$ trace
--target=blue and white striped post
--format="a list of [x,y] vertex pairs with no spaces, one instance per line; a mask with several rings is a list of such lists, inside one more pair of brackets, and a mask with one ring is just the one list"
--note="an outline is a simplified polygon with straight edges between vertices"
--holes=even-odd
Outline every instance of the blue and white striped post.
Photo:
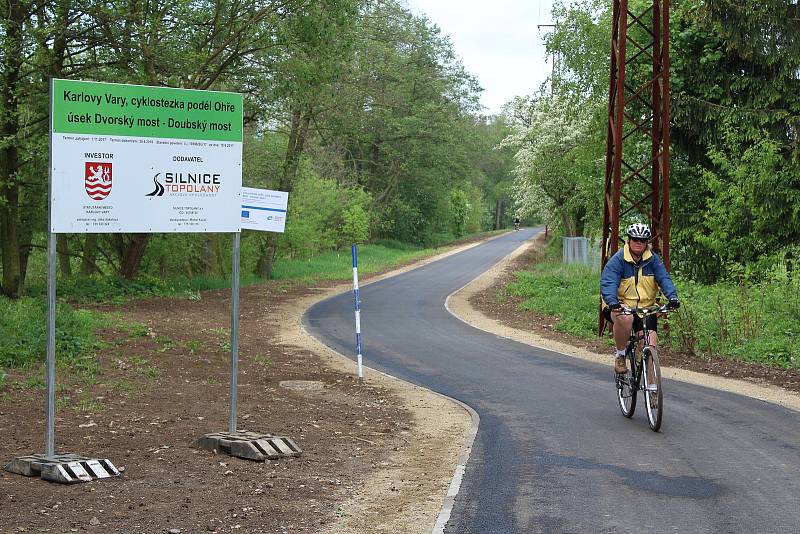
[[352,251],[353,278],[354,298],[356,334],[356,347],[358,374],[359,380],[363,380],[362,359],[361,336],[360,313],[360,304],[358,278],[357,255],[357,249],[355,244],[352,244]]

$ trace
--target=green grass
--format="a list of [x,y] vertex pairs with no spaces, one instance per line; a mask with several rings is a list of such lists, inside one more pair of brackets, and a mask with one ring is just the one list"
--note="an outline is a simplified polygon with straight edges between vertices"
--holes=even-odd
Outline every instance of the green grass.
[[265,368],[270,368],[273,364],[273,360],[268,356],[258,354],[254,358],[254,362],[259,365]]
[[[166,280],[150,276],[141,276],[133,280],[128,280],[118,276],[106,276],[95,275],[65,277],[58,278],[57,295],[73,303],[102,303],[121,304],[134,299],[166,297],[173,297],[197,300],[201,298],[199,291],[231,288],[231,277],[204,275],[189,277],[173,277]],[[352,275],[351,251],[347,249],[338,251],[328,251],[312,258],[302,259],[278,259],[273,270],[273,279],[307,282],[326,280],[349,279]],[[422,248],[385,239],[377,244],[359,245],[359,273],[367,274],[438,252],[437,248]],[[46,285],[41,282],[31,284],[26,291],[29,296],[43,298],[46,294]],[[242,287],[258,283],[262,280],[251,273],[240,273],[240,283]]]
[[87,394],[84,394],[79,397],[75,405],[73,405],[73,409],[78,412],[89,413],[95,413],[102,412],[105,408],[103,404],[97,399],[92,397]]
[[[27,297],[12,301],[0,296],[0,367],[22,367],[44,361],[46,352],[47,340],[46,326],[47,314],[46,304],[43,300]],[[90,370],[91,366],[86,360],[86,355],[96,347],[97,341],[94,331],[107,325],[102,313],[85,310],[76,310],[65,304],[59,303],[57,307],[56,320],[56,351],[60,363],[77,365],[81,373]]]
[[132,322],[125,322],[119,319],[116,324],[118,329],[125,333],[130,337],[142,337],[147,336],[150,330],[148,326],[144,324],[140,323]]
[[[350,250],[330,251],[308,259],[282,260],[275,264],[273,278],[280,280],[298,280],[306,282],[311,282],[323,280],[344,280],[352,278],[352,257]],[[358,270],[360,276],[372,273],[435,253],[437,249],[420,248],[406,245],[398,246],[390,242],[358,246]]]
[[[132,281],[119,276],[103,276],[99,275],[85,276],[76,275],[69,277],[58,277],[57,282],[57,295],[71,302],[80,303],[123,303],[138,298],[147,298],[171,296],[178,296],[186,298],[196,297],[196,290],[191,284],[189,279],[183,278],[164,280],[158,277],[142,276]],[[27,289],[27,295],[35,297],[45,297],[47,288],[45,282],[31,283]]]
[[146,358],[138,356],[132,356],[129,360],[137,374],[152,379],[154,379],[158,377],[160,373],[160,369]]
[[141,390],[141,386],[133,382],[126,380],[120,380],[114,384],[114,389],[119,392],[127,394],[137,392]]
[[[662,337],[662,341],[675,349],[705,357],[720,357],[765,363],[781,367],[800,368],[800,345],[793,340],[800,332],[800,271],[780,278],[753,284],[727,282],[705,285],[674,278],[683,306],[669,317],[669,334]],[[523,298],[521,308],[559,317],[553,328],[585,339],[596,339],[597,317],[599,298],[599,273],[593,269],[548,261],[534,265],[528,270],[516,273],[516,281],[506,286],[507,293]]]
[[194,355],[202,350],[204,350],[204,346],[202,342],[198,340],[190,340],[185,343],[185,347],[191,355]]
[[45,380],[42,376],[36,376],[25,379],[22,383],[17,384],[20,389],[45,389],[46,385]]
[[599,296],[598,279],[597,273],[587,267],[552,263],[540,263],[533,266],[532,270],[516,272],[517,280],[506,287],[509,294],[526,299],[520,304],[523,309],[532,310],[561,318],[554,326],[554,330],[566,332],[579,337],[587,337],[593,335],[597,328],[597,309]]
[[800,335],[800,273],[796,273],[794,279],[766,281],[751,285],[742,283],[723,282],[712,285],[703,285],[678,280],[678,288],[683,301],[687,303],[672,319],[671,343],[684,349],[694,346],[694,352],[714,356],[727,356],[742,360],[768,363],[784,367],[800,368],[800,347],[793,337]]

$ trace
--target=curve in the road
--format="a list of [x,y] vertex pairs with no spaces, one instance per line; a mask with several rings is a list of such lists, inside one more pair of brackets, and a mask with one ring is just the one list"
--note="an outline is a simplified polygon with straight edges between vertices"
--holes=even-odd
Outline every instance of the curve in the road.
[[[515,342],[471,328],[448,313],[443,306],[446,296],[479,275],[534,234],[534,229],[514,232],[400,275],[361,288],[364,359],[370,366],[464,402],[480,413],[481,423],[446,533],[606,532],[795,532],[800,524],[800,428],[796,412],[742,396],[675,381],[665,381],[665,419],[661,433],[651,433],[640,412],[631,421],[618,414],[610,368]],[[316,337],[344,355],[353,351],[352,296],[345,294],[318,303],[303,316],[306,327]]]

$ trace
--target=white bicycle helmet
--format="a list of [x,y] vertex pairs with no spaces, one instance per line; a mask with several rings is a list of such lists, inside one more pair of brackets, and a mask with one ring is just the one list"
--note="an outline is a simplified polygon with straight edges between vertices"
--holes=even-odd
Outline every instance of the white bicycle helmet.
[[646,224],[640,223],[635,223],[630,225],[627,229],[626,233],[630,238],[643,239],[650,239],[652,235],[650,228]]

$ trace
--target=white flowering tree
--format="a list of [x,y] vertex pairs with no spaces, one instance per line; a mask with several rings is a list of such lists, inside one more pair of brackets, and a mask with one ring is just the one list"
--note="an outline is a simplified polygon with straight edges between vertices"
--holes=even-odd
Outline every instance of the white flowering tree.
[[598,146],[593,118],[593,107],[576,106],[563,96],[541,94],[535,97],[515,100],[507,111],[513,115],[514,131],[500,144],[516,148],[515,182],[512,190],[518,214],[542,218],[548,222],[560,224],[566,236],[582,235],[588,218],[595,218],[600,207],[603,188],[602,153],[597,153]]

